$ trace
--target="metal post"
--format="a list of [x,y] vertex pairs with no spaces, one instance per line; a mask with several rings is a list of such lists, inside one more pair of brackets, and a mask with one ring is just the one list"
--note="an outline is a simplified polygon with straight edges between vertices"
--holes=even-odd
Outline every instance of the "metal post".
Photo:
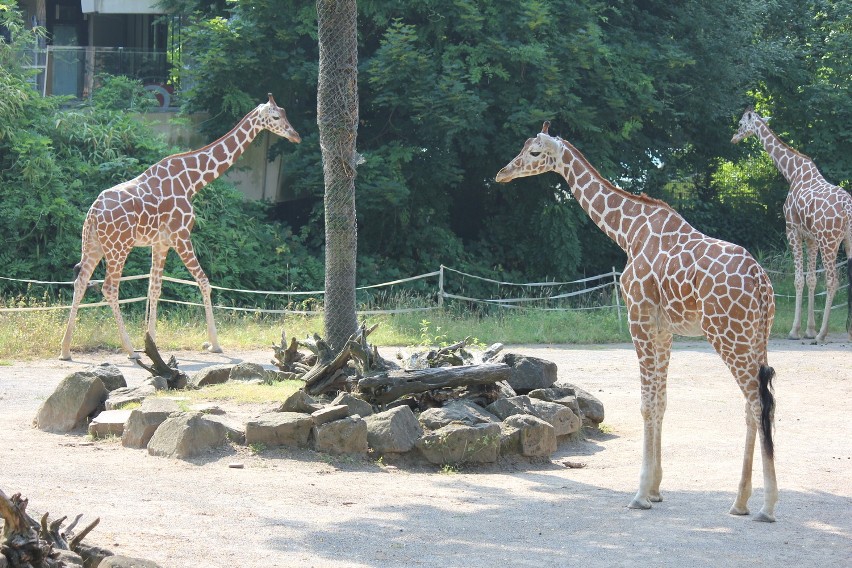
[[439,284],[438,307],[443,309],[444,293],[444,265],[441,264],[439,271]]
[[620,288],[615,267],[612,267],[612,271],[614,290],[614,294],[616,302],[617,311],[619,327],[619,332],[621,333],[623,329],[622,322],[621,312],[620,295]]

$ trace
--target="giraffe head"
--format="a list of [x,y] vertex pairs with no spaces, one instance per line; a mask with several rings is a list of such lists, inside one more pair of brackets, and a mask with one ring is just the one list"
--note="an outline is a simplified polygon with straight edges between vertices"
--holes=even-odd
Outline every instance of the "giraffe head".
[[548,135],[549,122],[544,122],[542,130],[536,137],[528,139],[520,153],[508,164],[499,171],[495,178],[497,182],[504,183],[520,177],[525,177],[555,170],[563,150],[561,144],[558,139]]
[[269,99],[267,103],[263,103],[257,107],[258,114],[261,126],[265,129],[286,139],[294,143],[301,143],[301,137],[290,124],[283,109],[276,104],[271,93],[268,94]]
[[757,121],[762,119],[754,110],[753,107],[749,106],[744,113],[739,123],[739,128],[736,134],[732,137],[731,142],[735,144],[752,135],[756,134],[757,130]]

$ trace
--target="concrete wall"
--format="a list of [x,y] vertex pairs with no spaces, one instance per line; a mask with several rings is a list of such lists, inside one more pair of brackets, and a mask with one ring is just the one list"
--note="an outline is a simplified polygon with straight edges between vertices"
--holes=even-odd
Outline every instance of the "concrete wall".
[[[266,200],[274,202],[279,201],[281,197],[280,189],[282,161],[280,157],[271,162],[267,161],[268,149],[272,141],[269,133],[263,132],[254,141],[234,165],[225,173],[224,178],[235,185],[248,200]],[[153,127],[155,131],[163,135],[168,143],[187,149],[198,149],[213,141],[204,139],[200,133],[200,124],[209,117],[205,114],[199,113],[178,118],[173,113],[147,113],[142,119]]]

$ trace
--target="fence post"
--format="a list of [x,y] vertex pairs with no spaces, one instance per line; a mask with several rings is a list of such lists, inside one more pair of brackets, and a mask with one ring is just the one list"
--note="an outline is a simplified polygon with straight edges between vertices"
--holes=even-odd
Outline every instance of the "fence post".
[[614,294],[616,302],[617,311],[619,328],[619,332],[622,332],[623,329],[622,324],[621,314],[620,295],[619,284],[615,267],[613,265],[612,271],[614,290]]
[[439,286],[438,307],[443,309],[444,291],[444,266],[445,265],[441,264],[439,270]]

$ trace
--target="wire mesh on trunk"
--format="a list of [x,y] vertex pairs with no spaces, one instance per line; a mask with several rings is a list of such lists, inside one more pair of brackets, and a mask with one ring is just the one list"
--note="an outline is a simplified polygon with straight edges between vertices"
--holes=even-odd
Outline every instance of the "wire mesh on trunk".
[[357,9],[355,0],[317,0],[319,52],[318,119],[325,185],[325,230],[326,242],[325,265],[325,337],[335,350],[341,349],[350,335],[358,329],[355,309],[355,276],[357,245],[354,178],[360,158],[356,152],[356,139],[358,120],[357,65]]

